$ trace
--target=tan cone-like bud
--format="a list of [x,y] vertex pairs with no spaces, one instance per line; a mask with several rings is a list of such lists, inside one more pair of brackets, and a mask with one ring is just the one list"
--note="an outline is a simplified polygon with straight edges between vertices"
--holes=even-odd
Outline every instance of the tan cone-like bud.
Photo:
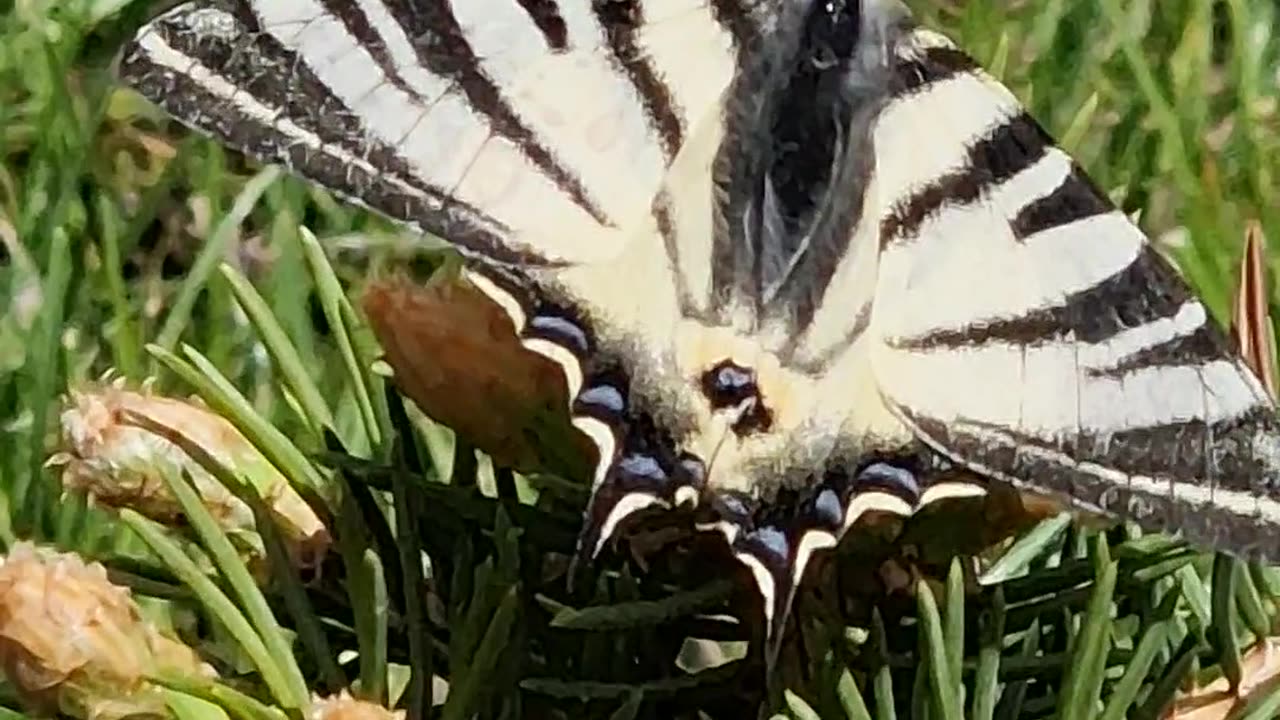
[[88,493],[96,502],[113,507],[129,507],[161,523],[172,524],[182,516],[181,507],[166,485],[164,477],[188,476],[206,508],[228,534],[261,549],[252,510],[171,440],[126,421],[130,415],[144,417],[158,425],[177,430],[226,467],[254,485],[270,507],[284,535],[295,565],[310,568],[317,566],[330,546],[330,536],[322,522],[282,475],[230,422],[203,406],[190,402],[129,390],[118,383],[72,391],[61,419],[64,450],[50,459],[50,465],[61,466],[63,487]]
[[355,699],[345,690],[339,694],[325,698],[315,698],[308,713],[308,720],[404,720],[405,712],[401,710],[390,710],[380,705]]
[[49,714],[57,710],[79,717],[107,719],[135,715],[166,716],[163,698],[146,678],[162,674],[204,679],[215,676],[212,669],[202,662],[191,648],[163,634],[143,619],[127,589],[111,584],[101,564],[86,564],[76,555],[39,550],[27,543],[18,543],[0,565],[0,669],[32,709]]

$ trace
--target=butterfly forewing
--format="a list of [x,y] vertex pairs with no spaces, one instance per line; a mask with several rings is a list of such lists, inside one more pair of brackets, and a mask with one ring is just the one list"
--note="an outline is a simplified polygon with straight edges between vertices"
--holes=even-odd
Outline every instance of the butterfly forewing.
[[644,220],[666,170],[692,127],[712,115],[733,72],[737,46],[753,28],[748,9],[732,2],[516,2],[512,0],[226,0],[185,4],[153,21],[127,49],[122,62],[122,77],[182,120],[260,159],[284,163],[302,175],[377,210],[495,260],[528,265],[591,261],[617,254],[623,232]]

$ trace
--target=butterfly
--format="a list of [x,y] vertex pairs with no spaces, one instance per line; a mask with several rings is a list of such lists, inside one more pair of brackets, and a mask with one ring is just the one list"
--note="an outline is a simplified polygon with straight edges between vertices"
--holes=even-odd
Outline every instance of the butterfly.
[[504,316],[512,338],[559,369],[559,397],[577,435],[589,442],[591,492],[578,552],[590,560],[639,512],[692,506],[703,530],[719,533],[759,586],[770,637],[779,637],[805,564],[869,513],[909,514],[941,500],[981,496],[1001,482],[1254,558],[1275,558],[1280,541],[1280,436],[1268,394],[1179,275],[1006,89],[943,36],[917,25],[895,0],[198,0],[166,12],[143,28],[121,56],[121,77],[185,124],[457,248],[465,258],[467,282]]

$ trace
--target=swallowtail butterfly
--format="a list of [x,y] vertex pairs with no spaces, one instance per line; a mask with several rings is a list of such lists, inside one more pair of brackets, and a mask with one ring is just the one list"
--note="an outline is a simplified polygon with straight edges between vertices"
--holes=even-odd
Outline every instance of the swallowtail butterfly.
[[[596,555],[624,519],[645,508],[695,505],[704,528],[720,534],[757,580],[772,635],[778,637],[799,578],[812,552],[832,546],[867,511],[910,513],[940,499],[982,495],[992,482],[1008,483],[1254,558],[1280,557],[1280,441],[1273,402],[1175,271],[1005,89],[944,37],[916,26],[896,0],[197,0],[162,14],[139,33],[121,58],[122,78],[182,121],[257,159],[272,162],[420,231],[444,237],[464,253],[469,281],[504,312],[521,343],[561,368],[571,422],[599,453],[579,548],[584,559]],[[948,464],[973,471],[963,482],[933,470]]]

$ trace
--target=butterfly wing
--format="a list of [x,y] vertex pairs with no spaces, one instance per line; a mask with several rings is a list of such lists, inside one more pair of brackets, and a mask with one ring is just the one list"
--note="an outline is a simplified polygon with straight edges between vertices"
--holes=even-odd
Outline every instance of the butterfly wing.
[[[749,0],[199,0],[157,17],[126,49],[120,65],[123,79],[185,123],[257,159],[283,164],[303,177],[401,222],[451,241],[472,259],[470,281],[508,317],[488,323],[487,302],[458,301],[467,292],[439,289],[412,298],[399,291],[374,295],[375,306],[408,324],[405,308],[433,308],[426,321],[397,332],[395,322],[374,321],[389,356],[434,362],[416,402],[453,428],[477,428],[472,442],[499,456],[529,456],[481,439],[539,434],[523,417],[539,411],[545,393],[499,398],[511,387],[547,386],[545,372],[522,370],[522,358],[504,360],[510,332],[563,377],[563,410],[597,449],[593,499],[582,546],[594,552],[623,516],[652,503],[673,501],[674,487],[654,488],[650,474],[610,470],[628,446],[656,444],[649,418],[635,419],[627,398],[633,379],[594,359],[603,334],[624,341],[632,364],[670,367],[671,329],[687,309],[713,303],[706,290],[712,229],[712,166],[722,129],[722,102],[745,50],[761,33],[770,13],[768,3]],[[459,415],[457,397],[487,399],[479,417]],[[485,338],[478,328],[499,326],[501,337]]]
[[258,159],[284,164],[302,176],[416,228],[439,235],[474,255],[525,266],[583,263],[616,255],[629,229],[641,223],[688,131],[714,110],[733,73],[736,49],[755,28],[748,7],[733,1],[616,2],[528,0],[214,0],[180,6],[151,22],[126,49],[120,66],[123,79],[184,122]]
[[[1066,497],[1080,506],[1127,516],[1150,528],[1180,530],[1195,541],[1253,556],[1276,557],[1277,543],[1265,528],[1280,520],[1280,447],[1273,403],[1199,300],[1138,228],[1104,196],[1003,87],[978,69],[930,82],[887,107],[878,124],[875,147],[882,164],[915,157],[909,177],[882,185],[881,248],[873,324],[880,341],[873,360],[879,386],[897,413],[927,443],[974,471]],[[943,47],[943,40],[929,34],[925,41]]]

